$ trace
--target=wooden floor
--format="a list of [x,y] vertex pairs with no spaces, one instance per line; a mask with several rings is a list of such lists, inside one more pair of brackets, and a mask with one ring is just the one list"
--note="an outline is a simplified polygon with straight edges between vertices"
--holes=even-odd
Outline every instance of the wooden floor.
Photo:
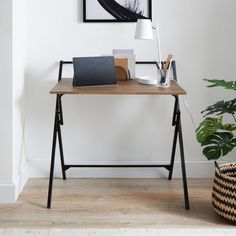
[[105,228],[109,229],[120,228],[204,228],[230,228],[234,227],[221,220],[212,210],[211,201],[211,196],[212,180],[189,180],[189,187],[191,210],[187,211],[184,209],[182,187],[181,179],[172,181],[156,179],[74,179],[65,181],[61,180],[54,181],[53,202],[51,210],[46,209],[47,187],[48,179],[31,179],[28,183],[16,204],[4,205],[0,205],[0,228],[4,229],[9,228],[39,228],[43,229],[54,228],[64,229],[69,228]]

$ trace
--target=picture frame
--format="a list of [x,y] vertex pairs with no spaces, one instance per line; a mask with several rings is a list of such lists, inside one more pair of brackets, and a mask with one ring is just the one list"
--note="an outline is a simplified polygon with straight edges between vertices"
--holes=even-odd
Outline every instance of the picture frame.
[[152,0],[83,0],[83,22],[88,23],[95,23],[104,22],[108,23],[117,22],[119,23],[124,22],[136,22],[140,18],[152,19]]

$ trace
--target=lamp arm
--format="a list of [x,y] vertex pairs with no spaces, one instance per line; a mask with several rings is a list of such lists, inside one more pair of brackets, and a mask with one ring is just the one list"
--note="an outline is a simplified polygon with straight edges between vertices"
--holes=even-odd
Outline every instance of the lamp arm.
[[153,27],[151,28],[157,31],[157,38],[158,52],[158,64],[160,69],[162,69],[162,66],[161,53],[160,38],[160,34],[158,28],[157,27]]

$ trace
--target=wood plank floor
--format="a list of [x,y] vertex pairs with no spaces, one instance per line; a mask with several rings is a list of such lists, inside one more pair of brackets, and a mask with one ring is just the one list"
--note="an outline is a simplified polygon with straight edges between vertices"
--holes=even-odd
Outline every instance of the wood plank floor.
[[35,228],[40,229],[57,228],[62,229],[75,228],[104,228],[108,229],[119,228],[203,228],[230,228],[235,227],[222,220],[213,212],[211,204],[211,196],[212,180],[189,180],[189,187],[191,210],[189,211],[184,210],[182,187],[181,179],[172,181],[156,179],[70,179],[66,181],[60,180],[55,180],[54,185],[52,208],[51,210],[46,209],[47,187],[48,179],[30,179],[16,204],[0,205],[0,229],[15,228],[30,229]]

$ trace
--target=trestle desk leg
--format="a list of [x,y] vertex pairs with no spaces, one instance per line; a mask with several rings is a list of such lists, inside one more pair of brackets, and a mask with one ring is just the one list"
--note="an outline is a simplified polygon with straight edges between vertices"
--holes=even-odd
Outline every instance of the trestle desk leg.
[[51,160],[50,171],[49,182],[48,191],[47,208],[50,209],[51,207],[52,192],[53,184],[54,169],[55,161],[55,153],[56,149],[57,135],[59,128],[58,130],[59,125],[58,108],[58,94],[57,96],[56,103],[55,116],[54,123],[53,140],[52,145]]
[[56,142],[57,140],[57,128],[58,124],[56,123],[58,123],[57,118],[57,113],[55,116],[55,120],[53,136],[52,150],[51,157],[50,175],[49,180],[48,195],[47,208],[50,209],[51,207],[52,192],[53,184],[54,169],[55,159]]
[[172,180],[173,171],[175,159],[176,151],[177,142],[178,132],[178,125],[175,125],[174,137],[173,142],[171,157],[171,161],[170,166],[169,176],[168,179],[171,180]]
[[173,121],[172,122],[175,127],[174,137],[173,142],[172,150],[170,167],[169,176],[169,180],[173,179],[172,178],[174,165],[176,152],[177,140],[178,138],[179,140],[180,151],[181,163],[182,174],[183,186],[184,193],[185,207],[186,209],[190,209],[188,191],[187,180],[186,173],[185,158],[184,151],[183,136],[182,132],[181,115],[180,109],[179,100],[178,96],[175,96],[176,101],[175,102],[175,106],[174,110]]
[[63,124],[64,123],[63,118],[63,114],[61,100],[62,95],[61,95],[57,97],[58,101],[58,115],[59,119],[58,130],[58,134],[59,148],[60,154],[61,166],[63,179],[66,180],[66,175],[65,164],[64,157],[63,144],[62,140],[61,127]]
[[179,116],[179,137],[180,153],[181,159],[182,175],[183,183],[184,193],[185,205],[185,209],[189,210],[190,209],[189,200],[188,192],[187,179],[186,174],[185,159],[184,152],[183,137],[182,132],[181,117],[181,113]]
[[168,179],[171,180],[172,180],[174,164],[175,160],[176,150],[178,134],[179,130],[178,125],[178,117],[179,101],[178,96],[173,96],[175,97],[174,112],[173,110],[172,126],[174,126],[175,127],[174,134],[173,142],[172,147],[171,159],[170,166],[169,175]]
[[61,161],[62,175],[64,180],[66,180],[66,173],[65,166],[64,157],[63,146],[62,142],[61,129],[60,124],[58,127],[58,134],[59,148]]

